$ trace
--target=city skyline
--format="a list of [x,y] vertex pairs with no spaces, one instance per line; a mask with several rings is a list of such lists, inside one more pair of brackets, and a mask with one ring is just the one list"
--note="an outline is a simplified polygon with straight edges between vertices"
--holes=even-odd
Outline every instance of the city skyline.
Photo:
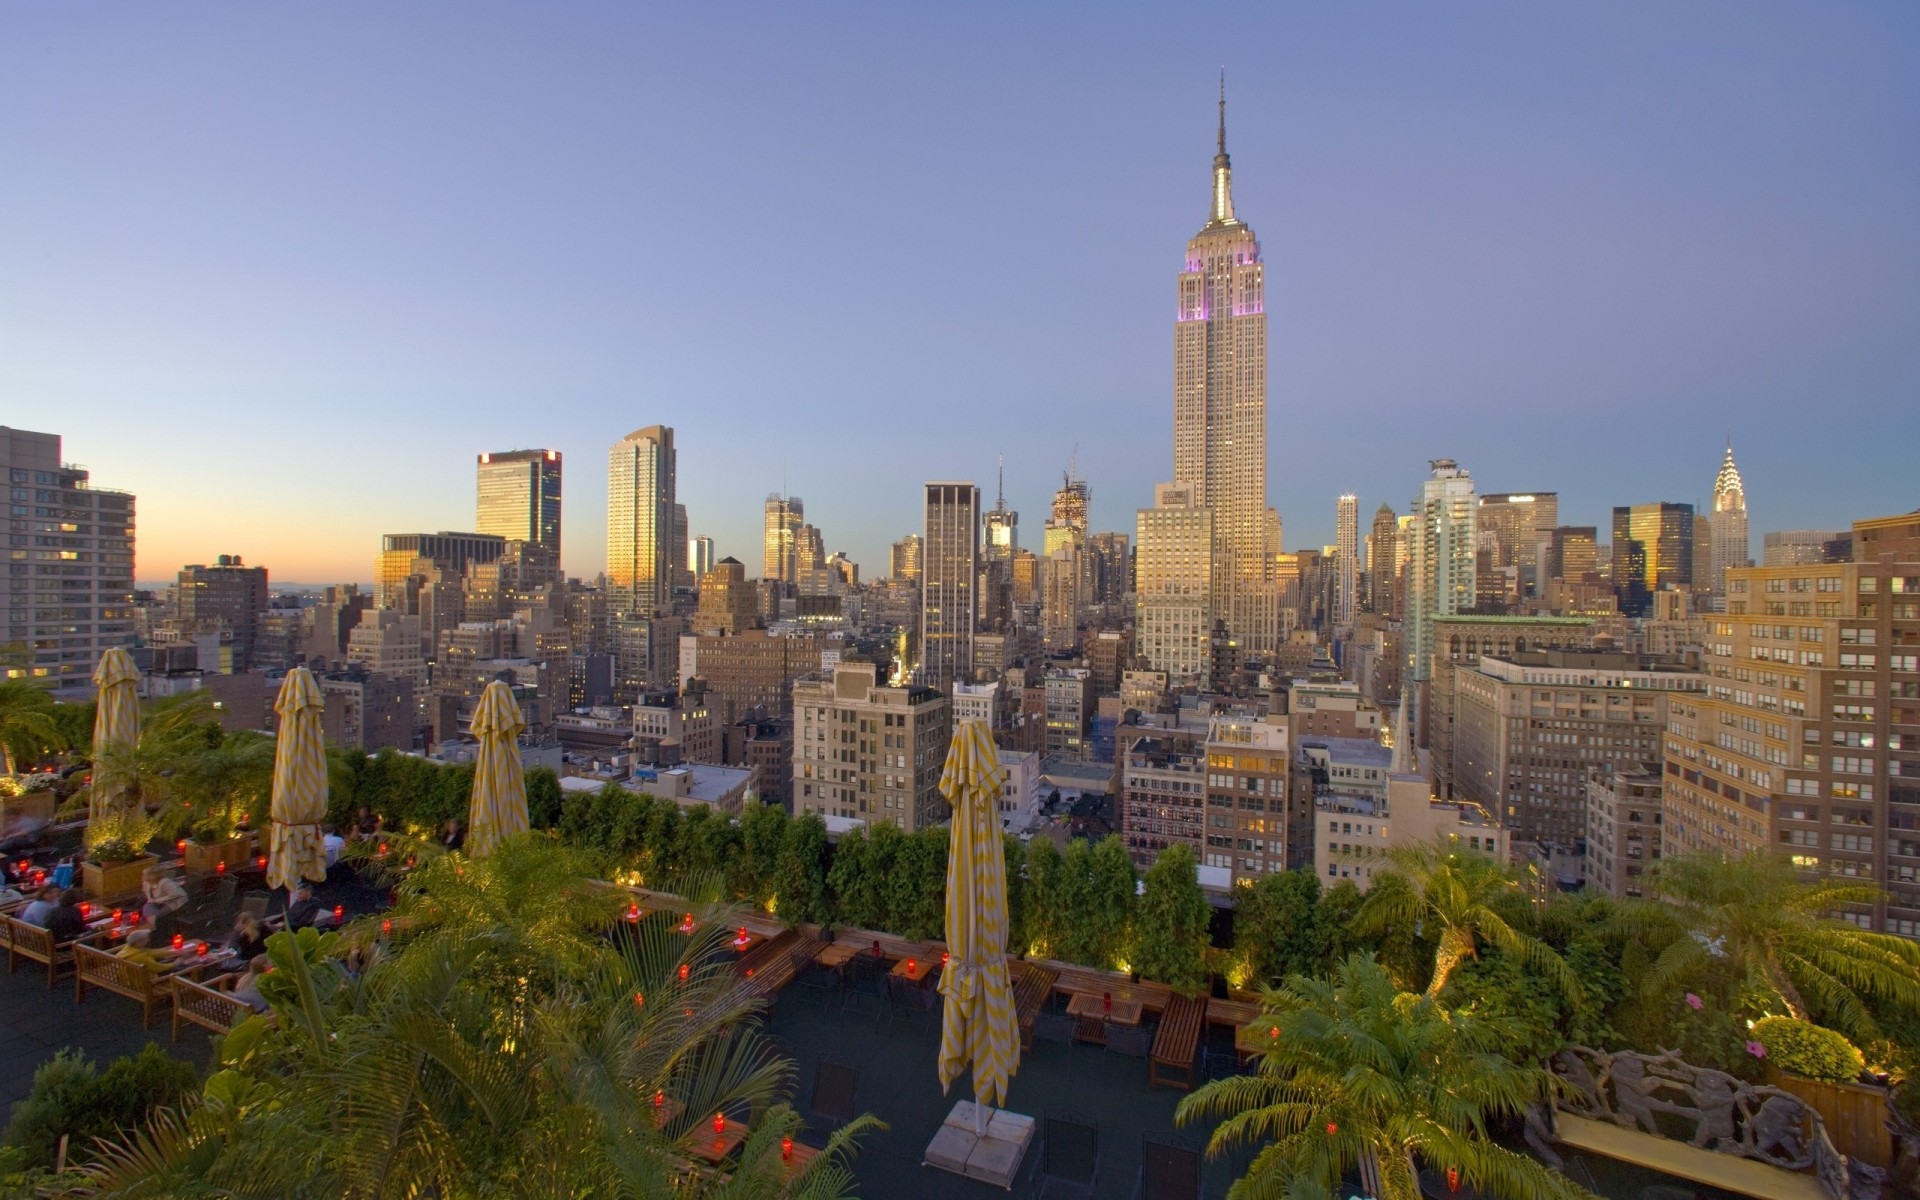
[[[1557,490],[1564,524],[1605,526],[1613,506],[1672,501],[1710,512],[1714,465],[1729,430],[1752,495],[1751,536],[1913,508],[1897,465],[1920,431],[1911,397],[1920,241],[1904,219],[1920,195],[1912,96],[1896,69],[1920,40],[1913,12],[1869,6],[1836,14],[1770,7],[1622,16],[1500,13],[1252,16],[1281,52],[1265,62],[1147,13],[1093,29],[1033,13],[1021,40],[955,15],[888,19],[846,47],[773,11],[729,37],[732,62],[674,62],[717,33],[694,18],[590,10],[559,30],[508,16],[444,45],[450,10],[394,16],[365,57],[366,96],[347,96],[326,69],[349,31],[297,15],[27,14],[0,55],[0,94],[43,116],[0,136],[25,185],[1,199],[0,384],[10,426],[61,432],[70,457],[141,498],[140,582],[229,551],[289,582],[367,581],[383,533],[472,529],[472,456],[506,446],[547,446],[591,464],[627,429],[675,427],[691,533],[751,563],[765,495],[784,479],[827,540],[877,574],[891,542],[918,528],[925,479],[986,479],[1006,453],[1008,508],[1039,514],[1061,465],[1075,457],[1092,490],[1092,529],[1128,531],[1166,473],[1166,428],[1166,272],[1200,218],[1218,61],[1229,63],[1238,207],[1262,228],[1271,332],[1269,492],[1292,549],[1330,544],[1334,496],[1405,510],[1430,457],[1456,457],[1485,491]],[[715,363],[714,285],[692,275],[687,217],[711,204],[771,240],[764,308],[724,337],[756,352]],[[920,256],[924,301],[878,311],[844,249],[857,228],[875,250]],[[578,471],[568,485],[567,573],[597,575],[608,507],[598,471]],[[1005,306],[986,297],[1043,250],[1088,302]],[[1808,409],[1857,415],[1882,433],[1861,443],[1797,433]],[[423,55],[433,58],[467,108],[409,80]],[[827,323],[867,313],[858,370]],[[566,138],[561,117],[592,100],[611,107]],[[862,472],[845,471],[845,426],[859,425]],[[598,192],[638,192],[641,213],[606,204]],[[794,170],[794,138],[818,151],[818,168]],[[581,225],[585,239],[550,233],[555,215]],[[623,45],[657,71],[629,72]]]

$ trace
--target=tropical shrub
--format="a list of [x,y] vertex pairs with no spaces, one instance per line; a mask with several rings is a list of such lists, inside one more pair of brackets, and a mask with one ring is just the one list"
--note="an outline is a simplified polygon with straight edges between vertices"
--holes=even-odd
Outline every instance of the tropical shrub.
[[16,1105],[4,1137],[5,1145],[18,1151],[16,1162],[22,1168],[52,1169],[62,1135],[68,1138],[70,1160],[84,1157],[94,1140],[140,1125],[155,1106],[174,1104],[194,1089],[198,1080],[193,1065],[172,1058],[156,1044],[148,1044],[137,1055],[118,1057],[103,1074],[78,1049],[63,1049],[37,1069],[29,1096]]
[[1330,960],[1321,918],[1321,890],[1318,878],[1310,869],[1273,873],[1235,890],[1234,935],[1230,982],[1242,987],[1267,986],[1295,973],[1321,974]]
[[1862,1053],[1839,1032],[1787,1016],[1772,1016],[1757,1021],[1751,1031],[1752,1039],[1765,1048],[1768,1061],[1781,1071],[1815,1080],[1834,1083],[1845,1083],[1855,1081],[1866,1066]]

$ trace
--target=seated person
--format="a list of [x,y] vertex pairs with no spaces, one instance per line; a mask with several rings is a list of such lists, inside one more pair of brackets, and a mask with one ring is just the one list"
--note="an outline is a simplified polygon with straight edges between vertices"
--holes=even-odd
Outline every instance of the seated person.
[[383,827],[383,820],[375,816],[368,806],[362,805],[358,809],[353,822],[353,836],[358,840],[370,839],[378,835]]
[[236,917],[228,938],[224,944],[225,949],[233,956],[241,960],[250,960],[261,952],[264,940],[264,934],[259,921],[251,913],[241,912]]
[[49,915],[45,924],[56,943],[67,943],[84,936],[87,931],[85,920],[79,912],[78,905],[81,899],[81,889],[70,888],[63,891],[58,904]]
[[123,944],[115,950],[115,956],[159,970],[169,969],[173,964],[173,960],[180,952],[167,948],[156,949],[151,946],[153,931],[149,928],[140,928],[129,931]]
[[29,902],[16,916],[24,923],[44,928],[51,914],[59,903],[63,889],[50,884],[41,889],[37,898]]
[[338,864],[346,843],[335,826],[329,825],[325,827],[322,841],[326,866],[329,870]]
[[457,851],[462,849],[464,843],[465,833],[462,821],[457,817],[448,819],[444,826],[440,841],[443,848],[449,851]]
[[259,979],[272,969],[271,959],[262,953],[249,960],[246,970],[234,986],[231,993],[235,999],[247,1004],[254,1012],[266,1012],[269,1006],[258,990]]
[[40,830],[46,822],[18,811],[13,811],[0,818],[0,853],[10,853],[28,848],[38,842]]
[[142,889],[143,897],[142,916],[146,926],[151,927],[162,917],[184,908],[188,902],[188,896],[183,886],[169,875],[158,864],[145,868],[142,877]]
[[321,927],[333,925],[333,915],[330,909],[324,908],[314,896],[311,886],[303,882],[296,887],[292,901],[286,912],[287,929],[292,930],[308,926]]

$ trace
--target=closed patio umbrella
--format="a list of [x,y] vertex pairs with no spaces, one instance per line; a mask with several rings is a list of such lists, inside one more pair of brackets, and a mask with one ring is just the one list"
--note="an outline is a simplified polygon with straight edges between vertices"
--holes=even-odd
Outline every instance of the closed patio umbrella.
[[976,1134],[984,1132],[986,1108],[1004,1103],[1008,1082],[1018,1068],[1019,1045],[1017,1021],[1005,956],[1008,923],[1003,838],[998,802],[1004,778],[990,734],[982,721],[966,720],[956,728],[939,786],[952,807],[945,915],[945,935],[949,958],[939,986],[945,1000],[938,1072],[944,1091],[964,1070],[972,1069],[974,1083]]
[[270,832],[266,881],[269,887],[295,888],[300,880],[322,881],[326,876],[325,854],[320,828],[327,807],[328,783],[321,725],[324,702],[318,685],[306,667],[296,667],[288,672],[273,705],[278,718],[270,810]]
[[526,724],[510,686],[497,679],[487,685],[469,727],[479,745],[465,850],[474,857],[484,856],[510,836],[529,830],[525,778],[517,740]]
[[97,689],[97,703],[92,742],[93,780],[89,803],[89,819],[97,819],[110,809],[123,808],[133,800],[133,781],[124,758],[133,752],[139,740],[139,710],[136,690],[140,672],[126,649],[115,646],[104,651],[92,677]]

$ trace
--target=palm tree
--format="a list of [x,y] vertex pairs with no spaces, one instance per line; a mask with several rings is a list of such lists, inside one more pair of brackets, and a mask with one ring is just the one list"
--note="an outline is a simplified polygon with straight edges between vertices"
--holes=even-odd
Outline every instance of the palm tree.
[[61,742],[61,727],[54,714],[55,702],[47,689],[27,679],[0,679],[0,773],[13,774],[21,761],[34,759]]
[[1718,960],[1749,987],[1774,998],[1790,1015],[1803,1020],[1818,1018],[1860,1041],[1877,1035],[1866,1001],[1879,1001],[1920,1013],[1920,944],[1899,937],[1865,931],[1835,916],[1845,905],[1874,905],[1882,894],[1873,884],[1834,878],[1807,881],[1784,859],[1756,851],[1737,859],[1701,853],[1666,858],[1652,871],[1652,900],[1624,909],[1616,924],[1629,932],[1675,933],[1641,980],[1648,996],[1664,994]]
[[1210,1138],[1210,1154],[1265,1143],[1227,1197],[1341,1196],[1343,1181],[1356,1171],[1378,1200],[1420,1200],[1419,1169],[1457,1173],[1466,1184],[1509,1200],[1592,1200],[1582,1189],[1535,1160],[1497,1144],[1488,1136],[1488,1119],[1518,1115],[1557,1086],[1551,1075],[1537,1066],[1512,1063],[1498,1052],[1511,1030],[1486,1018],[1444,1008],[1430,995],[1402,992],[1370,952],[1340,962],[1329,981],[1296,975],[1264,997],[1263,1014],[1272,1024],[1271,1044],[1255,1073],[1209,1082],[1180,1104],[1176,1119],[1183,1124],[1211,1117],[1223,1117]]
[[[277,967],[264,986],[277,1020],[245,1023],[224,1041],[221,1064],[198,1104],[162,1115],[139,1134],[104,1146],[75,1195],[118,1197],[203,1194],[370,1199],[428,1195],[450,1200],[490,1197],[839,1197],[851,1186],[844,1159],[863,1122],[838,1131],[818,1159],[789,1172],[780,1141],[797,1133],[800,1118],[782,1102],[792,1069],[749,1020],[761,1006],[736,975],[725,919],[709,919],[690,936],[666,913],[629,926],[618,919],[622,898],[581,871],[579,855],[530,836],[516,838],[478,862],[449,856],[425,862],[395,910],[337,934],[274,935],[267,945]],[[746,1121],[751,1131],[722,1176],[697,1159],[715,1113]],[[343,952],[362,966],[356,979],[341,969]]]
[[1429,998],[1437,998],[1460,962],[1475,956],[1483,941],[1551,978],[1571,1000],[1579,1000],[1579,982],[1563,960],[1550,946],[1515,926],[1526,919],[1527,900],[1515,872],[1489,858],[1460,849],[1455,842],[1441,839],[1388,850],[1386,871],[1402,875],[1409,887],[1374,887],[1353,918],[1353,931],[1364,936],[1380,936],[1392,930],[1431,925],[1438,938],[1433,974],[1425,992]]

